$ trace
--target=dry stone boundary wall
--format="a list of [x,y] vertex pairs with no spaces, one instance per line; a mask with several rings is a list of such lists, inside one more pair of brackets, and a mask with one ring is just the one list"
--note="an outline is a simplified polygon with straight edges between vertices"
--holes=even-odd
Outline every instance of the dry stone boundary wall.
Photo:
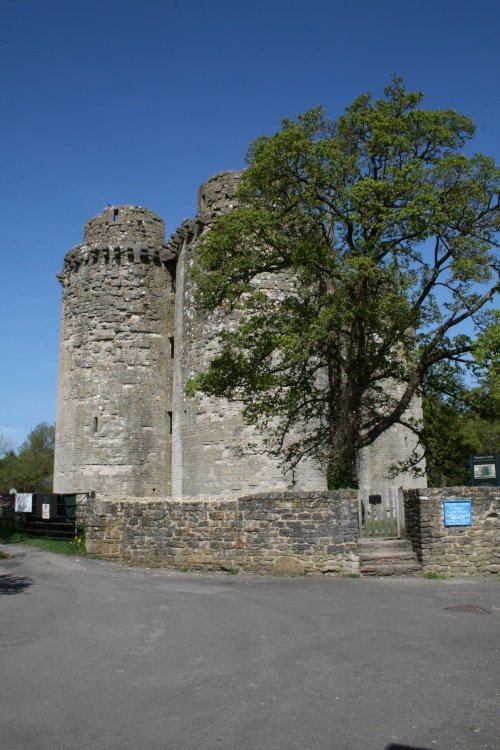
[[[135,498],[119,496],[102,496],[88,502],[80,509],[81,521],[86,528],[87,551],[104,559],[115,560],[131,565],[197,570],[220,570],[292,575],[313,574],[350,575],[359,573],[357,492],[351,489],[333,492],[322,491],[300,492],[273,492],[249,495],[199,496],[176,498]],[[449,488],[409,490],[405,492],[405,510],[407,533],[424,571],[452,575],[500,575],[500,487],[457,487]],[[471,499],[472,503],[472,526],[444,527],[443,500]]]
[[356,547],[358,536],[357,497],[356,491],[345,490],[334,492],[284,492],[239,496],[150,499],[124,498],[97,499],[88,504],[86,521],[87,533],[87,551],[102,558],[151,567],[171,567],[195,570],[239,570],[263,573],[293,575],[312,573],[348,575],[358,572],[359,565]]
[[[424,571],[452,575],[500,574],[500,487],[462,487],[418,489],[405,492],[405,511],[408,535],[423,567]],[[463,499],[472,500],[472,526],[455,526],[445,527],[443,520],[443,501],[448,500],[460,500]]]

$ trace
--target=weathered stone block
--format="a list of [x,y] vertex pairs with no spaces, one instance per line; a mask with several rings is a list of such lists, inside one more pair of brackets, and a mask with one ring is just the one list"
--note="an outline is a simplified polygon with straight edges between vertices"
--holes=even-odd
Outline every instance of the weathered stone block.
[[274,559],[274,572],[278,575],[295,576],[304,574],[304,561],[291,557],[280,556]]

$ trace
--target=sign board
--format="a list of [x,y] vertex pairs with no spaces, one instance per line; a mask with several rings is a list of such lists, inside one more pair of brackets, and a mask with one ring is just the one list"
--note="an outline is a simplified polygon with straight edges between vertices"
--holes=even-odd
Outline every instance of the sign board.
[[471,500],[447,500],[443,501],[444,511],[444,527],[457,526],[472,526],[472,513]]
[[38,493],[33,496],[35,501],[35,505],[37,518],[44,520],[50,520],[56,518],[58,514],[58,494],[38,494]]
[[470,468],[470,476],[471,484],[475,486],[482,486],[487,485],[500,486],[500,454],[496,453],[475,455],[471,454],[469,458]]

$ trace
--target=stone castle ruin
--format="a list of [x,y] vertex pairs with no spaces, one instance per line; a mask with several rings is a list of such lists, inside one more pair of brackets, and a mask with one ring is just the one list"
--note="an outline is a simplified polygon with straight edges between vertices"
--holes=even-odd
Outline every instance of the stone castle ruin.
[[[199,189],[197,217],[184,222],[166,243],[164,221],[148,209],[134,206],[109,206],[85,225],[83,243],[68,251],[59,277],[63,289],[56,438],[54,492],[63,493],[95,491],[104,494],[134,497],[217,495],[286,490],[292,478],[283,474],[274,460],[262,454],[240,455],[236,449],[259,441],[259,434],[243,423],[238,404],[199,395],[189,399],[185,394],[186,383],[193,374],[206,367],[217,348],[217,336],[224,324],[222,315],[202,313],[195,308],[191,270],[198,240],[220,213],[230,211],[235,203],[239,172],[222,172],[211,179]],[[360,486],[371,490],[394,484],[409,487],[425,486],[425,481],[405,474],[389,479],[390,466],[408,457],[417,442],[410,430],[398,425],[392,427],[360,455]],[[296,473],[296,490],[325,490],[325,478],[313,464],[303,461]],[[419,400],[413,402],[412,417],[421,417]]]

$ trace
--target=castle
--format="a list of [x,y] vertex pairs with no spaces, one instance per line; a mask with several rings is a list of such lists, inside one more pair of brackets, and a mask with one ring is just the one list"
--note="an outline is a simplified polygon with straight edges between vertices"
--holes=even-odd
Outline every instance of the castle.
[[[103,494],[135,497],[213,495],[287,489],[292,478],[283,474],[274,460],[262,454],[240,455],[237,447],[259,442],[259,434],[243,423],[238,404],[199,395],[191,399],[184,394],[187,380],[206,366],[217,349],[217,335],[225,321],[220,313],[200,313],[194,306],[194,286],[190,275],[198,238],[209,229],[217,215],[234,208],[239,172],[224,172],[210,179],[199,189],[197,217],[184,222],[167,243],[163,219],[147,209],[134,206],[110,206],[86,224],[83,243],[68,251],[59,278],[63,289],[56,436],[54,491],[61,494],[95,490]],[[389,480],[390,465],[407,457],[415,446],[415,437],[408,429],[396,424],[360,454],[359,485],[373,490],[393,483],[407,487],[425,486],[425,480],[403,474]],[[325,477],[313,463],[303,462],[296,471],[296,490],[324,489]],[[412,417],[421,417],[420,401],[413,400]]]

